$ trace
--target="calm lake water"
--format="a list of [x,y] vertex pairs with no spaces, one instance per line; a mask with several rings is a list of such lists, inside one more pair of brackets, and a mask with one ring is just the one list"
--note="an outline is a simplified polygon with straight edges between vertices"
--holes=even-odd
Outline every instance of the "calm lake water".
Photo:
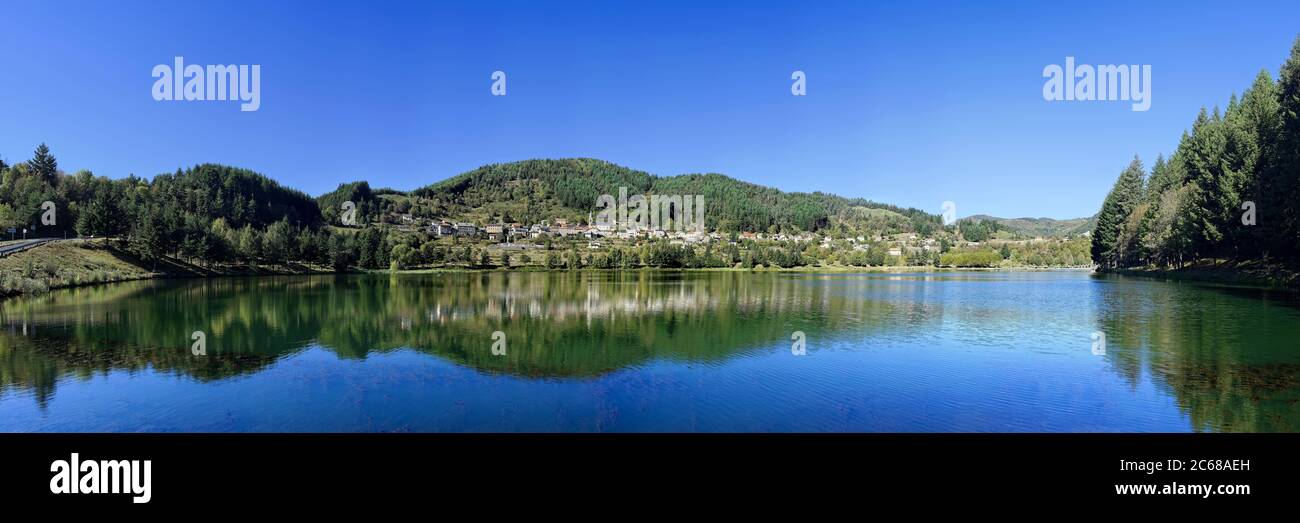
[[[1300,427],[1300,304],[1289,294],[1066,272],[897,274],[683,273],[668,272],[369,275],[154,281],[58,291],[44,296],[0,301],[0,431],[1173,431],[1297,431]],[[206,355],[191,354],[193,332],[205,333]],[[805,333],[806,355],[792,355],[792,333]],[[494,331],[504,335],[505,355],[493,355]],[[1093,333],[1105,333],[1105,354],[1093,352]]]

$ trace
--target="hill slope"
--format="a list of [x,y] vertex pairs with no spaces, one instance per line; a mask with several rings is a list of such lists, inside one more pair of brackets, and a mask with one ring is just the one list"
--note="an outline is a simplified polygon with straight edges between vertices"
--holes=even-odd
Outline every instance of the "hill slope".
[[706,204],[705,218],[707,227],[723,230],[765,232],[773,229],[815,231],[842,226],[846,232],[870,227],[887,233],[906,232],[928,233],[941,226],[941,217],[913,208],[903,208],[858,198],[852,199],[824,193],[787,192],[742,181],[719,174],[690,174],[662,177],[599,160],[581,159],[535,160],[487,165],[413,191],[415,214],[462,216],[470,219],[533,222],[560,217],[576,220],[586,219],[601,194],[619,195],[619,187],[626,187],[629,194],[704,195]]
[[1055,237],[1076,236],[1092,231],[1096,224],[1096,216],[1061,220],[1046,218],[1002,218],[985,215],[975,215],[962,219],[974,221],[991,221],[997,223],[999,227],[1013,233],[1027,237]]

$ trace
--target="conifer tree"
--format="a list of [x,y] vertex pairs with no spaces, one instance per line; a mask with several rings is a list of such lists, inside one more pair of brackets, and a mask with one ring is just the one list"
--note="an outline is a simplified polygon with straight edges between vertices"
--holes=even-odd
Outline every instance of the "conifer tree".
[[1143,197],[1145,178],[1144,168],[1140,159],[1136,155],[1129,166],[1123,170],[1104,202],[1098,217],[1098,221],[1092,236],[1092,256],[1094,261],[1101,266],[1111,268],[1116,267],[1118,262],[1116,248],[1121,228]]
[[29,163],[31,168],[31,172],[41,180],[53,185],[57,182],[58,167],[56,158],[51,154],[47,144],[41,143],[35,150],[33,158]]

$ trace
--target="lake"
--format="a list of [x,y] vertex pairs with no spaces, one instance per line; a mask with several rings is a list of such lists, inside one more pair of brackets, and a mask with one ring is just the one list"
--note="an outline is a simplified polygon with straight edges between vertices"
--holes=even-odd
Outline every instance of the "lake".
[[829,274],[635,271],[630,272],[389,274],[145,281],[57,291],[0,302],[0,431],[122,432],[331,431],[687,431],[1089,432],[1094,431],[1297,431],[1300,427],[1300,303],[1294,294],[1089,274],[1083,271]]

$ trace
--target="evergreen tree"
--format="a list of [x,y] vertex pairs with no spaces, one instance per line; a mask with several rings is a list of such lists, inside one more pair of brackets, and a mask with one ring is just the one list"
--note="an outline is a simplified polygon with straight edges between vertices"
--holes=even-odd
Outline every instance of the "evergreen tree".
[[335,234],[330,238],[329,249],[329,258],[330,264],[335,271],[347,271],[356,261],[356,251],[352,246],[349,237],[341,234]]
[[1146,197],[1146,201],[1154,201],[1165,191],[1180,184],[1183,180],[1175,178],[1176,170],[1172,168],[1171,163],[1167,161],[1164,155],[1159,154],[1151,170]]
[[[1240,102],[1227,116],[1227,141],[1225,145],[1225,167],[1235,184],[1234,189],[1240,200],[1228,217],[1234,254],[1239,257],[1254,257],[1267,251],[1267,236],[1260,220],[1264,223],[1275,217],[1267,212],[1278,202],[1266,201],[1265,179],[1278,131],[1279,108],[1276,85],[1266,70],[1261,70],[1251,87],[1244,92]],[[1239,217],[1246,201],[1256,204],[1256,226],[1243,225]]]
[[1099,265],[1112,268],[1117,266],[1117,244],[1121,228],[1143,197],[1145,173],[1140,159],[1136,155],[1127,168],[1123,170],[1105,200],[1098,216],[1098,222],[1092,234],[1092,258]]
[[58,166],[56,160],[45,143],[41,143],[35,150],[33,159],[29,163],[32,173],[42,181],[52,185],[57,183]]
[[129,244],[132,251],[143,259],[153,261],[156,267],[156,261],[163,256],[163,236],[164,232],[161,227],[160,214],[155,206],[151,206],[143,211],[143,215],[132,230]]
[[1223,162],[1226,146],[1225,127],[1217,107],[1211,116],[1203,107],[1193,125],[1190,141],[1183,157],[1188,182],[1191,186],[1191,204],[1188,209],[1192,232],[1193,251],[1196,256],[1217,256],[1221,254],[1230,217],[1241,201],[1235,190],[1237,184],[1224,168]]
[[80,236],[110,237],[121,233],[124,220],[111,185],[105,183],[96,189],[94,195],[81,211],[76,224],[76,231]]

